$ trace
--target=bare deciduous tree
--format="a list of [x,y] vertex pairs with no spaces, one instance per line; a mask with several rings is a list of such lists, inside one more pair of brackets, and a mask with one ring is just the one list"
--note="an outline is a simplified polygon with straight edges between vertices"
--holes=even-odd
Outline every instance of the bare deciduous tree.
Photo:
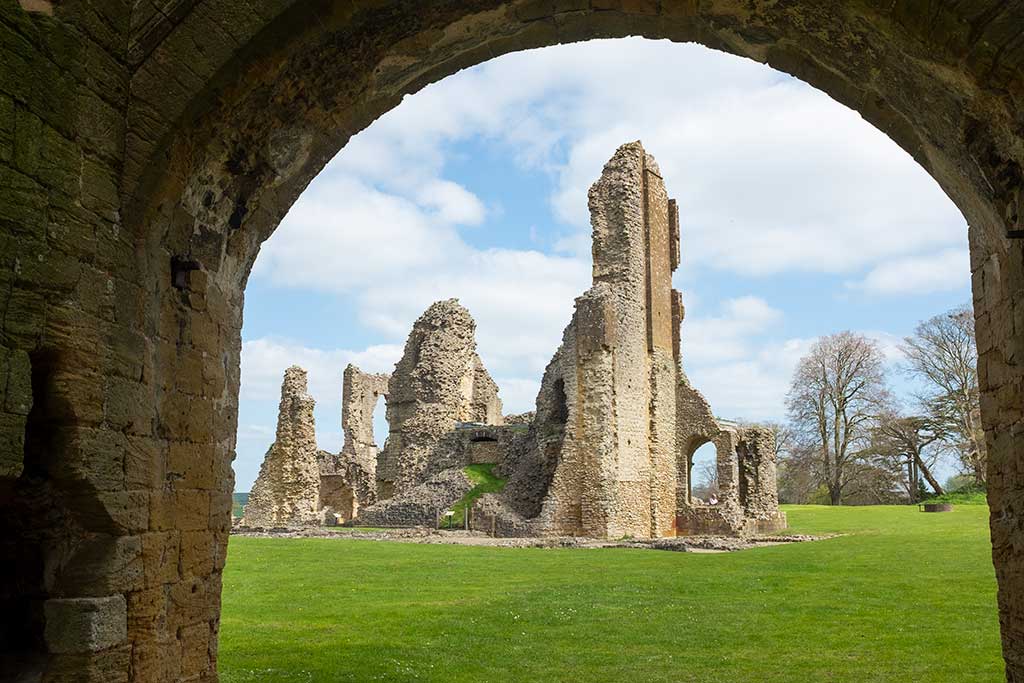
[[868,438],[876,416],[888,400],[884,371],[884,356],[875,342],[864,336],[847,331],[820,338],[797,366],[787,400],[791,425],[812,445],[816,454],[822,480],[828,488],[831,504],[842,504],[843,494],[856,472],[855,464]]
[[898,414],[895,410],[889,409],[878,415],[876,423],[872,430],[868,453],[875,457],[888,462],[905,476],[903,483],[911,502],[917,502],[922,476],[936,494],[941,495],[945,492],[932,473],[932,468],[942,453],[946,434],[941,425],[937,424],[928,416],[913,415],[907,416]]
[[901,348],[907,359],[909,374],[923,381],[928,388],[919,398],[929,417],[947,433],[946,440],[956,449],[962,470],[973,477],[977,483],[984,484],[986,479],[987,457],[980,417],[980,403],[977,372],[977,352],[975,338],[973,313],[970,306],[965,305],[919,323],[912,336],[905,338]]

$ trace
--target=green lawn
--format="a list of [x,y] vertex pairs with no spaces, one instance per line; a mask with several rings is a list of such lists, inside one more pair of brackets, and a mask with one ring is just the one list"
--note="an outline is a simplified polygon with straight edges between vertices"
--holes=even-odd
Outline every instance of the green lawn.
[[841,532],[849,535],[824,541],[713,555],[640,550],[496,549],[347,540],[231,538],[225,575],[219,661],[222,681],[432,681],[713,682],[878,681],[949,682],[1002,680],[994,576],[989,553],[986,506],[964,506],[951,513],[924,514],[911,507],[840,508],[787,506],[792,532]]

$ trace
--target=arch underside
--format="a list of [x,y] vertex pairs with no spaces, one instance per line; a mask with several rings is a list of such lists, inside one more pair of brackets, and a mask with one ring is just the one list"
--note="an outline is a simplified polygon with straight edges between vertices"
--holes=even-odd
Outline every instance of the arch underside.
[[[0,15],[29,45],[4,37],[4,53],[18,56],[32,77],[0,85],[0,104],[15,102],[76,151],[37,167],[17,155],[0,155],[0,168],[17,183],[77,187],[68,197],[52,191],[23,211],[47,215],[47,228],[28,237],[5,213],[0,238],[17,237],[7,259],[28,264],[44,251],[49,258],[38,273],[12,278],[0,314],[23,321],[24,331],[4,330],[0,358],[9,377],[25,377],[35,411],[10,409],[15,383],[5,384],[0,435],[23,450],[22,463],[4,461],[3,485],[22,492],[8,524],[42,560],[25,570],[46,575],[17,578],[54,609],[68,609],[71,599],[98,600],[126,625],[123,639],[89,651],[61,652],[50,642],[35,643],[49,672],[84,671],[97,680],[174,680],[215,677],[220,582],[230,518],[243,290],[257,251],[304,188],[350,137],[423,85],[506,52],[587,39],[633,35],[696,42],[769,64],[807,81],[857,111],[909,152],[940,184],[968,219],[984,420],[989,445],[992,531],[1004,649],[1010,680],[1024,680],[1024,549],[1020,512],[1024,499],[1024,472],[1017,464],[1022,417],[1023,263],[1019,243],[1005,236],[1024,227],[1020,206],[1023,120],[1024,2],[738,2],[702,0],[490,0],[434,3],[255,0],[179,0],[162,4],[69,0],[53,6],[54,16],[30,15],[8,2]],[[59,435],[46,444],[47,457],[27,458],[33,424]],[[43,504],[29,494],[42,491],[67,522],[44,516],[24,526]],[[67,59],[56,85],[74,97],[47,96],[49,69]],[[40,311],[29,315],[14,308],[25,298]],[[86,274],[70,281],[60,274],[73,266]]]

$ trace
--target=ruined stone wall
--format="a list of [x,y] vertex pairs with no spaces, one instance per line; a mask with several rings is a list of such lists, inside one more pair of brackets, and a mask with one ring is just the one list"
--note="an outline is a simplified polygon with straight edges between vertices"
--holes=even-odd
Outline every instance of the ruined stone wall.
[[538,444],[534,460],[545,473],[555,463],[548,491],[532,524],[539,533],[575,535],[648,537],[673,533],[675,521],[676,470],[676,389],[678,373],[673,351],[671,274],[679,253],[670,246],[673,232],[668,199],[657,165],[638,142],[621,146],[591,189],[589,199],[593,230],[594,286],[576,300],[576,311],[542,380],[534,426]]
[[344,452],[336,454],[320,450],[318,454],[318,467],[320,475],[320,508],[326,521],[331,513],[338,518],[340,524],[357,517],[361,509],[376,502],[375,463],[367,463]]
[[406,343],[403,355],[390,378],[387,408],[389,437],[377,460],[378,497],[384,499],[422,482],[441,441],[461,422],[501,422],[501,408],[496,386],[487,373],[475,351],[475,323],[467,310],[454,298],[432,304],[415,323]]
[[736,449],[739,478],[739,491],[741,503],[746,517],[759,520],[779,520],[775,443],[775,431],[769,427],[754,425],[745,427],[740,430]]
[[320,505],[326,521],[331,514],[338,523],[345,523],[355,518],[363,508],[376,502],[376,466],[379,450],[374,438],[373,414],[379,399],[387,397],[390,375],[365,373],[350,363],[343,372],[342,409],[342,426],[344,433],[344,443],[340,455],[321,451],[318,457],[320,476]]
[[[684,314],[681,294],[671,288],[671,275],[681,262],[679,207],[668,197],[656,163],[638,142],[620,146],[589,193],[593,230],[594,286],[576,300],[576,308],[561,345],[545,371],[530,432],[531,445],[504,465],[510,476],[505,491],[485,503],[496,527],[549,535],[626,536],[670,536],[679,533],[746,533],[753,518],[785,522],[771,502],[774,491],[774,452],[763,458],[758,430],[739,433],[734,426],[716,420],[707,402],[682,373],[680,329]],[[720,496],[714,505],[691,499],[690,480],[693,451],[708,441],[716,444]]]
[[344,442],[342,453],[348,455],[362,463],[375,473],[378,446],[375,442],[373,419],[374,410],[381,397],[387,398],[390,375],[365,373],[350,363],[345,369],[343,375],[342,408],[342,428],[344,432]]
[[474,359],[472,375],[472,388],[470,394],[470,402],[467,422],[477,422],[490,425],[503,425],[502,403],[498,395],[498,387],[487,371],[479,357],[474,354]]
[[399,527],[416,526],[434,526],[438,517],[455,504],[472,488],[473,484],[460,468],[449,468],[416,485],[401,491],[398,495],[378,502],[371,506],[361,510],[358,516],[358,525],[365,526]]
[[320,466],[316,441],[314,411],[315,401],[307,392],[307,372],[297,365],[286,369],[282,385],[276,438],[266,454],[244,510],[242,524],[253,527],[295,526],[316,525],[321,522],[319,497],[320,489]]

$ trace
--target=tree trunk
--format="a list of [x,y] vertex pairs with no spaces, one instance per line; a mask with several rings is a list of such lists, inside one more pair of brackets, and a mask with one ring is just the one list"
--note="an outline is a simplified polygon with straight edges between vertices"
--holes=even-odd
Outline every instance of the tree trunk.
[[841,487],[831,484],[829,485],[830,503],[832,506],[842,505],[841,494]]
[[919,470],[937,495],[942,495],[945,493],[943,489],[936,480],[921,458],[916,453],[914,456]]

